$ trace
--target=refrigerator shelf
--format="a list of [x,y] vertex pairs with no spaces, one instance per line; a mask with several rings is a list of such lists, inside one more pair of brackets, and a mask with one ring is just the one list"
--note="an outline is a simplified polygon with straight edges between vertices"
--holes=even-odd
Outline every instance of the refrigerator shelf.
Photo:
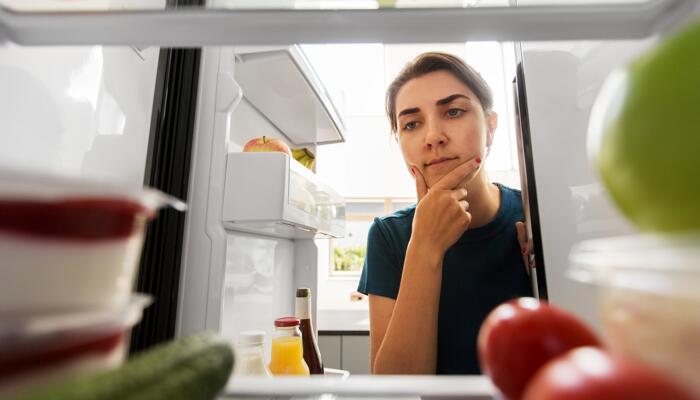
[[301,49],[296,46],[252,48],[236,48],[235,55],[234,78],[242,90],[244,99],[297,147],[308,145],[317,145],[344,142],[344,124],[329,95]]
[[429,8],[331,9],[223,9],[194,7],[155,9],[106,9],[36,11],[8,7],[8,0],[3,0],[0,4],[0,43],[7,41],[23,45],[122,45],[137,46],[194,47],[218,45],[289,45],[299,43],[417,43],[460,42],[478,40],[515,41],[625,39],[644,38],[667,29],[697,6],[697,0],[674,0],[622,1],[599,4],[567,4],[551,1],[546,5]]
[[290,239],[305,239],[329,237],[342,237],[344,233],[345,203],[343,198],[332,189],[318,180],[315,174],[284,153],[270,152],[244,153],[229,153],[227,157],[223,218],[224,227],[227,229]]
[[454,398],[475,400],[479,399],[492,400],[496,397],[497,391],[487,376],[413,376],[409,379],[401,376],[367,376],[350,374],[347,378],[341,379],[334,378],[324,379],[319,377],[299,378],[275,377],[272,381],[268,378],[250,377],[234,377],[230,379],[222,397],[226,399],[249,398],[299,398],[296,396],[322,396],[330,393],[339,398],[347,396],[354,399],[367,398],[385,399],[389,398],[416,399],[439,399]]

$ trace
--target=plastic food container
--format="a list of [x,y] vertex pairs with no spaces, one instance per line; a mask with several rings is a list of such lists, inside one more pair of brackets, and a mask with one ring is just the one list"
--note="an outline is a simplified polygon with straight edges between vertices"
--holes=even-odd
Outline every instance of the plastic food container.
[[120,308],[89,311],[43,314],[0,318],[0,398],[19,391],[24,388],[87,372],[94,372],[115,368],[123,363],[128,347],[130,331],[141,319],[144,310],[151,302],[151,297],[144,295],[133,295],[127,304]]
[[642,235],[585,241],[572,250],[570,258],[571,264],[569,274],[574,280],[600,285],[599,314],[602,322],[604,339],[612,350],[640,360],[666,373],[694,392],[700,399],[700,375],[697,371],[697,365],[700,358],[700,232],[690,234]]
[[158,208],[168,205],[184,210],[183,203],[158,191],[150,189],[130,190],[52,176],[42,176],[0,170],[0,277],[0,314],[84,308],[115,307],[124,305],[131,295],[142,246],[146,222],[155,217]]

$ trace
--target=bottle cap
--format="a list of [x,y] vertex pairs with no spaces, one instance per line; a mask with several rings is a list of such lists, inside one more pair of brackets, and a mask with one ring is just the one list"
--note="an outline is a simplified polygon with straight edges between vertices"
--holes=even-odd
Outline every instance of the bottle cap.
[[250,330],[248,331],[243,331],[239,334],[238,341],[239,345],[260,345],[264,343],[265,335],[266,335],[265,331],[259,330]]
[[296,297],[298,298],[302,297],[302,298],[311,296],[311,292],[310,288],[297,288],[296,291]]
[[274,321],[274,326],[277,327],[291,327],[300,325],[300,319],[293,317],[281,317],[283,318],[279,318]]

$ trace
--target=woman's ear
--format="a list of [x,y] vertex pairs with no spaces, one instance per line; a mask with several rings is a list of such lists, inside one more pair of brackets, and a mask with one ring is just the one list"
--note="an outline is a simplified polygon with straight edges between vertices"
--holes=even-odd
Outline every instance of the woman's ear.
[[491,147],[497,126],[498,122],[497,113],[494,111],[489,111],[487,115],[488,128],[487,131],[487,140],[486,145],[489,149]]

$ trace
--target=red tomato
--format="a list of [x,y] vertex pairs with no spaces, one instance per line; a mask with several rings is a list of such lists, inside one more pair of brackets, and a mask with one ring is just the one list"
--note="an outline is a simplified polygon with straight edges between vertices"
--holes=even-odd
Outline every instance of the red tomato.
[[606,353],[599,348],[585,347],[573,350],[547,364],[533,377],[524,394],[524,400],[582,400],[586,399],[607,400],[631,399],[640,400],[692,400],[692,396],[685,392],[664,376],[642,364]]
[[478,351],[480,363],[483,371],[490,376],[494,384],[508,398],[513,400],[520,399],[529,379],[548,361],[574,348],[584,346],[599,346],[600,342],[594,333],[583,323],[568,312],[533,298],[521,298],[499,305],[488,315],[481,327],[478,339]]

